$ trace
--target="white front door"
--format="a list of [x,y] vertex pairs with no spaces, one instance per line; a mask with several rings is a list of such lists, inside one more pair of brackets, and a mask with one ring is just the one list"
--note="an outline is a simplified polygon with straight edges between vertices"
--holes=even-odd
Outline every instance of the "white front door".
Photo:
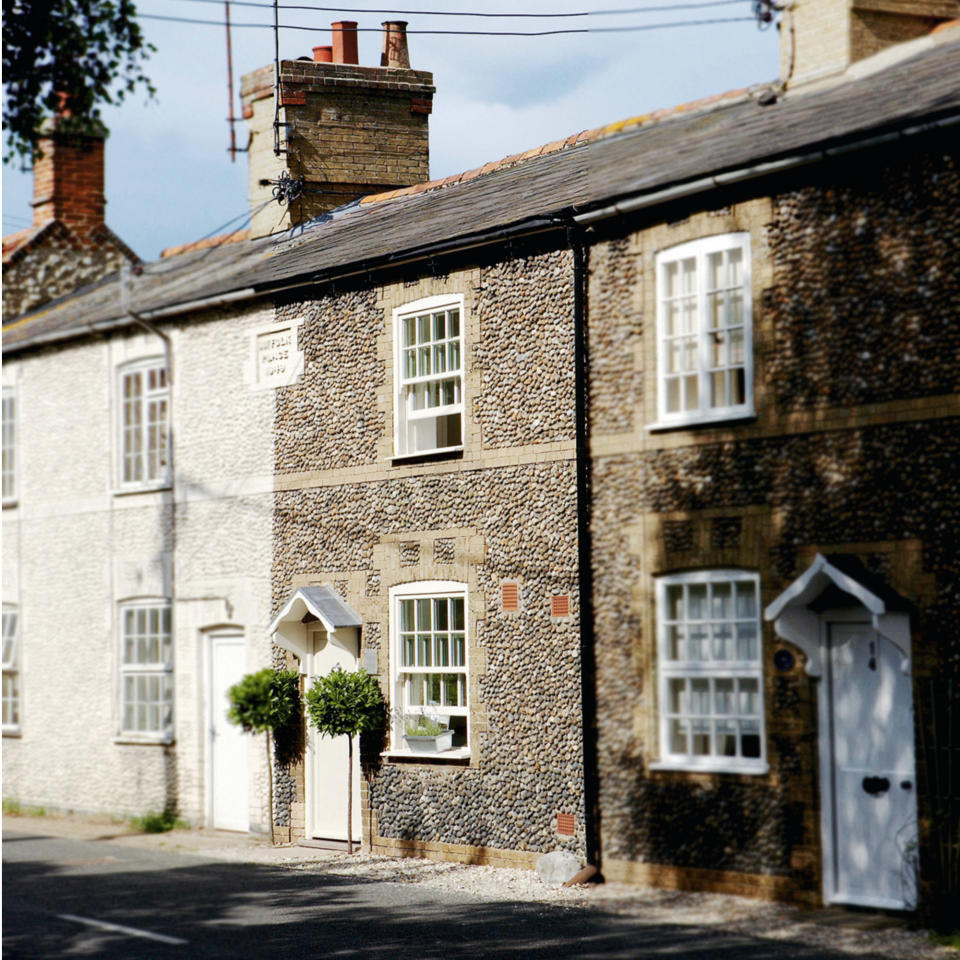
[[248,741],[241,728],[231,723],[226,717],[228,706],[227,691],[244,676],[246,662],[244,637],[235,633],[211,634],[209,642],[208,727],[209,767],[209,824],[218,829],[245,831],[249,830],[248,787]]
[[[307,814],[307,834],[313,838],[347,840],[347,814],[348,792],[347,788],[348,740],[346,736],[335,738],[324,736],[308,723]],[[324,676],[337,665],[349,673],[357,669],[357,657],[342,646],[330,641],[326,632],[319,627],[310,631],[313,652],[309,672],[311,677]],[[360,842],[361,833],[359,742],[355,738],[353,756],[352,838],[356,842]]]
[[829,901],[892,909],[911,909],[915,902],[916,796],[911,678],[901,670],[903,655],[891,642],[878,635],[869,623],[829,623],[827,632],[830,764],[826,768],[830,780],[823,784],[825,804],[826,897]]

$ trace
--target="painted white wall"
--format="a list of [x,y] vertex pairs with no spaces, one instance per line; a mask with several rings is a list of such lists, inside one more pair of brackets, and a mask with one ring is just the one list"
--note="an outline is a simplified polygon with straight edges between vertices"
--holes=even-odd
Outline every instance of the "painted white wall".
[[[16,357],[4,363],[4,382],[16,384],[18,409],[19,499],[3,511],[4,600],[19,604],[22,637],[21,734],[3,742],[3,794],[29,805],[128,814],[160,809],[174,796],[185,819],[203,823],[206,813],[205,630],[227,624],[243,628],[249,670],[269,664],[270,575],[272,547],[273,389],[257,389],[250,374],[252,336],[273,324],[272,307],[258,307],[170,324],[173,359],[172,412],[174,483],[172,489],[117,495],[116,371],[123,362],[164,354],[161,340],[144,332],[122,333]],[[175,741],[170,745],[118,743],[119,602],[133,597],[172,597],[175,658]],[[267,830],[266,773],[262,743],[250,737],[250,823],[256,829]]]

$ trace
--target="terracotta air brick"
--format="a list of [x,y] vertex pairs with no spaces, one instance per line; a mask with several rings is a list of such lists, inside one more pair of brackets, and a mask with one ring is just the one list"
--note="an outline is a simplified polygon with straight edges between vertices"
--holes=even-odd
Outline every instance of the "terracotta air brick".
[[569,595],[555,595],[551,597],[551,617],[556,618],[568,617],[570,614],[570,600]]
[[573,814],[567,813],[557,813],[557,833],[566,836],[571,836],[575,835],[575,818]]
[[504,582],[501,586],[501,607],[504,612],[515,612],[519,610],[519,588],[517,582]]

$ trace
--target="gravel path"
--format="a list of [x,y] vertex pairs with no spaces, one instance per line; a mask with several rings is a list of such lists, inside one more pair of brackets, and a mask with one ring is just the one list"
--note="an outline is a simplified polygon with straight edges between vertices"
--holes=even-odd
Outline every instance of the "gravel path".
[[422,859],[335,854],[321,863],[288,862],[289,869],[375,881],[415,884],[434,890],[445,890],[480,900],[537,902],[568,910],[593,909],[630,917],[633,921],[703,926],[750,937],[801,943],[853,956],[866,954],[899,960],[958,960],[960,952],[931,944],[926,930],[907,930],[899,919],[873,914],[860,914],[842,910],[810,910],[734,896],[649,889],[618,883],[609,883],[570,888],[545,886],[532,871],[443,863]]

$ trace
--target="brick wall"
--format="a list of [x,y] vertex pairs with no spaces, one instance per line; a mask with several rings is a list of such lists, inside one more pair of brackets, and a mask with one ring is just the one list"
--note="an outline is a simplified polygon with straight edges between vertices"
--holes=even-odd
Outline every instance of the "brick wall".
[[302,197],[283,209],[273,203],[254,215],[252,226],[254,236],[288,228],[368,193],[409,185],[429,179],[428,121],[433,97],[432,73],[415,70],[296,60],[280,63],[281,158],[274,156],[273,66],[269,66],[244,76],[241,94],[252,137],[250,148],[250,200],[252,210],[271,197],[271,187],[259,181],[272,180],[285,168],[294,179],[303,179],[308,186]]
[[955,0],[823,0],[795,0],[787,6],[780,24],[781,77],[790,79],[791,86],[814,82],[843,72],[850,65],[889,47],[929,33],[937,24],[960,16],[960,4]]
[[[56,218],[71,230],[81,242],[87,242],[94,230],[103,224],[106,200],[104,194],[104,135],[72,135],[51,130],[51,134],[42,138],[39,143],[39,153],[34,159],[33,198],[33,220],[36,227]],[[52,128],[57,121],[50,121],[47,126]]]

